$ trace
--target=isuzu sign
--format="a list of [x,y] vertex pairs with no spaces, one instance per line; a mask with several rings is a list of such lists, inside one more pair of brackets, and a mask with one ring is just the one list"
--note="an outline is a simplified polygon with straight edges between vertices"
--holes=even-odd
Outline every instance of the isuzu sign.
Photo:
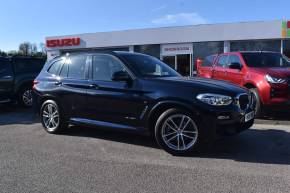
[[46,47],[49,48],[58,47],[62,47],[79,46],[80,44],[80,38],[65,38],[61,39],[54,39],[46,40]]

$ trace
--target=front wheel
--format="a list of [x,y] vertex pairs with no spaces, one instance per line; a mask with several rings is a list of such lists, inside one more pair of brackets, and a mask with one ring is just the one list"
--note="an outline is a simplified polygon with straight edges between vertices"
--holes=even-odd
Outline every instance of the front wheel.
[[250,88],[250,92],[253,93],[254,96],[256,101],[255,113],[255,117],[258,118],[264,117],[262,116],[264,115],[263,108],[260,98],[258,91],[256,88],[252,88],[251,90]]
[[49,133],[53,134],[58,133],[67,127],[67,124],[62,115],[59,107],[55,101],[51,100],[48,100],[44,102],[41,108],[41,114],[40,112],[41,120],[42,124],[45,130]]
[[162,114],[157,121],[155,128],[155,137],[159,145],[166,151],[171,154],[176,155],[188,155],[200,149],[201,143],[202,133],[197,122],[191,114],[185,111],[177,109],[169,109]]

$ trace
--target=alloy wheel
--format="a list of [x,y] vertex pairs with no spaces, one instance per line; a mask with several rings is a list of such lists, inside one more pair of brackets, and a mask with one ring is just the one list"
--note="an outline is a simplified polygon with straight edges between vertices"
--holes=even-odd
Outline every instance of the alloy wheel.
[[50,104],[45,105],[43,109],[42,115],[42,119],[45,127],[48,131],[53,132],[59,125],[59,113],[57,108],[54,104],[48,103]]
[[174,150],[178,151],[182,151],[190,149],[196,142],[198,137],[198,131],[197,126],[191,117],[188,116],[183,114],[176,114],[168,117],[164,122],[162,126],[161,135],[164,142],[168,147]]
[[22,98],[23,104],[28,107],[32,106],[33,100],[32,94],[32,90],[27,90],[23,93]]

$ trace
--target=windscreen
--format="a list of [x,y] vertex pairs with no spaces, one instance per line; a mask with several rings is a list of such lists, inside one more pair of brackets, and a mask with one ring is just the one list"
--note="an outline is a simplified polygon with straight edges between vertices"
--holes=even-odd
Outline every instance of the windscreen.
[[145,55],[130,54],[126,55],[121,55],[130,66],[130,68],[131,68],[141,76],[146,78],[163,77],[173,77],[180,76],[178,73],[166,64],[156,58],[149,56]]

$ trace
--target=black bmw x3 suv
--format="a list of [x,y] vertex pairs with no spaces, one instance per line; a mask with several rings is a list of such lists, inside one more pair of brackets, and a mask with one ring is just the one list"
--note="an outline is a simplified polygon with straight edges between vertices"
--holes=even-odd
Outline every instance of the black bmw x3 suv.
[[34,82],[34,104],[40,116],[43,127],[49,133],[57,133],[68,127],[69,124],[80,124],[110,128],[118,128],[125,131],[132,131],[148,133],[154,136],[159,145],[168,152],[175,155],[183,155],[198,151],[205,145],[213,141],[217,134],[232,134],[240,132],[253,126],[255,101],[249,92],[245,89],[226,82],[206,79],[183,77],[174,70],[156,58],[144,54],[124,52],[97,52],[95,53],[82,53],[59,56],[47,62],[39,75]]

